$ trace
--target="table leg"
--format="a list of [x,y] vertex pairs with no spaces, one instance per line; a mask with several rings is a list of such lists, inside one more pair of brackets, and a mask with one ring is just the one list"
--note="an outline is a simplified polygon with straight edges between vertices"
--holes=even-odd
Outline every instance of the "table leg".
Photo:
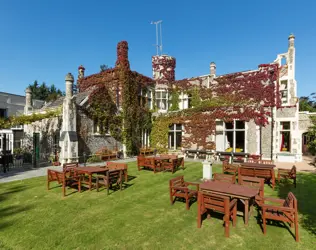
[[91,192],[92,186],[92,174],[89,174],[89,189]]
[[245,222],[245,226],[248,226],[249,214],[249,201],[248,199],[244,201],[245,208],[244,217]]

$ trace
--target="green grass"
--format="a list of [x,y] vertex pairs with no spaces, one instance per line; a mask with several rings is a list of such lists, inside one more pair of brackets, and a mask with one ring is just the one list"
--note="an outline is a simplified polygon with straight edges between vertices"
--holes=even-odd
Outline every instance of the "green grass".
[[[137,171],[135,163],[129,163],[129,175],[136,177],[128,183],[132,185],[122,191],[111,192],[108,197],[105,190],[98,193],[94,190],[78,193],[68,188],[69,195],[63,199],[60,186],[46,191],[46,178],[42,177],[8,183],[0,185],[0,249],[168,249],[315,249],[316,239],[316,174],[298,174],[298,184],[296,189],[289,182],[276,187],[275,192],[265,184],[265,196],[285,197],[289,191],[293,191],[299,201],[300,223],[300,243],[296,243],[288,229],[277,225],[268,225],[266,237],[262,232],[256,218],[258,214],[255,210],[250,219],[248,228],[244,226],[243,217],[238,217],[236,228],[230,227],[230,238],[225,238],[222,220],[213,216],[210,220],[204,220],[201,229],[197,228],[197,206],[195,202],[188,212],[185,208],[185,204],[177,201],[172,207],[169,200],[168,179],[184,174],[186,180],[191,181],[202,177],[202,163],[187,162],[185,171],[180,170],[174,174],[168,173],[154,173],[150,171]],[[221,167],[214,167],[215,172],[219,172]]]

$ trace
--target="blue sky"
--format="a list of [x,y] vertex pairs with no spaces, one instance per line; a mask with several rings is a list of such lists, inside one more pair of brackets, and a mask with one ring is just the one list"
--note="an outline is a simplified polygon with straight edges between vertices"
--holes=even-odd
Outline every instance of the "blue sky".
[[315,1],[270,0],[262,1],[248,0],[232,1],[176,1],[116,1],[28,0],[0,0],[0,91],[24,95],[24,89],[35,80],[55,85],[64,91],[64,77],[70,71],[77,78],[77,68],[81,63],[86,67],[86,75],[98,72],[100,64],[114,65],[116,60],[116,43],[124,39],[129,42],[129,58],[132,69],[151,77],[151,56],[155,54],[155,26],[150,24],[151,21],[162,20],[164,52],[177,58],[176,78],[180,79],[209,73],[209,62],[214,61],[217,65],[217,74],[221,74],[257,68],[259,64],[272,62],[278,53],[286,53],[289,33],[296,35],[296,75],[299,96],[306,95],[316,91],[313,75],[316,68],[316,28]]

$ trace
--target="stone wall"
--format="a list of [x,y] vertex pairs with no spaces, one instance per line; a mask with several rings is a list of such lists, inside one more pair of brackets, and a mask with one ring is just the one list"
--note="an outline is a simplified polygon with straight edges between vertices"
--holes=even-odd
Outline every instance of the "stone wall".
[[89,118],[83,112],[79,110],[78,112],[77,119],[77,127],[78,141],[79,141],[78,145],[79,159],[83,158],[82,157],[84,152],[88,155],[94,154],[96,151],[103,147],[106,147],[111,150],[117,148],[118,150],[122,149],[122,144],[109,135],[100,135],[94,134],[93,128],[94,126],[93,121]]
[[247,132],[246,137],[247,147],[246,152],[252,154],[256,154],[257,150],[257,140],[260,138],[257,138],[257,133],[256,125],[254,121],[249,121],[251,122],[246,123],[248,128],[246,134]]
[[272,127],[270,122],[269,124],[264,127],[262,127],[262,136],[261,134],[262,142],[262,154],[263,154],[262,158],[265,158],[270,159],[271,157],[271,131]]
[[285,108],[277,109],[276,112],[276,118],[283,118],[292,117],[294,118],[296,114],[296,107],[293,107],[289,108]]
[[[299,113],[299,130],[302,131],[307,131],[308,129],[311,125],[310,118],[311,114],[307,113]],[[316,116],[316,114],[313,115]]]

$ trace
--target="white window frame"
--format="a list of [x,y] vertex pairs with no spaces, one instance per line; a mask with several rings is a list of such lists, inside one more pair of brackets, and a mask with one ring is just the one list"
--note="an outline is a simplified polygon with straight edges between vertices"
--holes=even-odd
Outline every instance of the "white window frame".
[[[289,104],[289,83],[287,79],[283,79],[285,80],[280,80],[280,87],[279,92],[281,100],[281,105],[284,106]],[[285,88],[284,88],[281,86],[285,86]],[[282,101],[284,100],[286,99],[286,101]],[[284,95],[285,97],[282,96]]]
[[[223,132],[224,147],[224,151],[225,151],[229,148],[227,146],[226,133],[229,132],[233,132],[233,145],[231,145],[229,146],[233,148],[232,151],[232,152],[236,152],[236,132],[240,132],[238,131],[244,132],[244,147],[242,152],[240,153],[247,153],[247,144],[246,140],[247,136],[246,132],[247,130],[246,124],[247,125],[245,121],[237,120],[233,120],[233,128],[231,129],[226,129],[226,122],[225,122],[221,120],[217,120],[216,122],[221,122],[222,124],[222,128],[224,129],[216,131],[215,134],[216,136],[216,132]],[[236,122],[239,121],[240,121],[244,123],[244,128],[242,129],[237,129],[236,126]]]
[[[165,89],[159,89],[155,91],[156,99],[155,97],[156,101],[156,105],[159,111],[163,111],[164,112],[168,111],[169,105],[169,95],[167,90]],[[160,106],[160,102],[161,104],[162,100],[165,100],[166,104],[164,109],[163,110]],[[162,96],[162,93],[166,93],[166,97],[163,97],[165,98],[159,97],[158,99],[158,94],[159,92],[161,97]],[[158,104],[159,99],[160,101]]]
[[[286,152],[290,153],[292,149],[291,138],[292,135],[291,130],[291,121],[280,121],[279,126],[280,126],[280,130],[279,137],[280,143],[279,148],[279,152],[283,153]],[[287,151],[282,151],[281,145],[282,141],[282,132],[289,132],[289,145],[286,147],[289,147],[289,150]],[[288,123],[289,125],[289,129],[283,129],[283,123]]]
[[[99,126],[96,122],[97,121],[93,121],[93,129],[92,127],[93,131],[93,135],[101,135],[100,131],[100,127]],[[110,136],[110,134],[109,130],[103,135],[106,136]]]
[[[183,137],[183,125],[181,124],[172,124],[172,128],[170,129],[169,127],[168,136],[168,148],[170,149],[177,150],[176,145],[177,145],[176,140],[177,137],[176,136],[177,132],[181,132],[181,136]],[[173,133],[174,145],[175,146],[171,147],[171,140],[169,136],[169,133]],[[177,129],[177,125],[181,125],[181,129]],[[182,139],[181,137],[181,141],[182,143]]]

